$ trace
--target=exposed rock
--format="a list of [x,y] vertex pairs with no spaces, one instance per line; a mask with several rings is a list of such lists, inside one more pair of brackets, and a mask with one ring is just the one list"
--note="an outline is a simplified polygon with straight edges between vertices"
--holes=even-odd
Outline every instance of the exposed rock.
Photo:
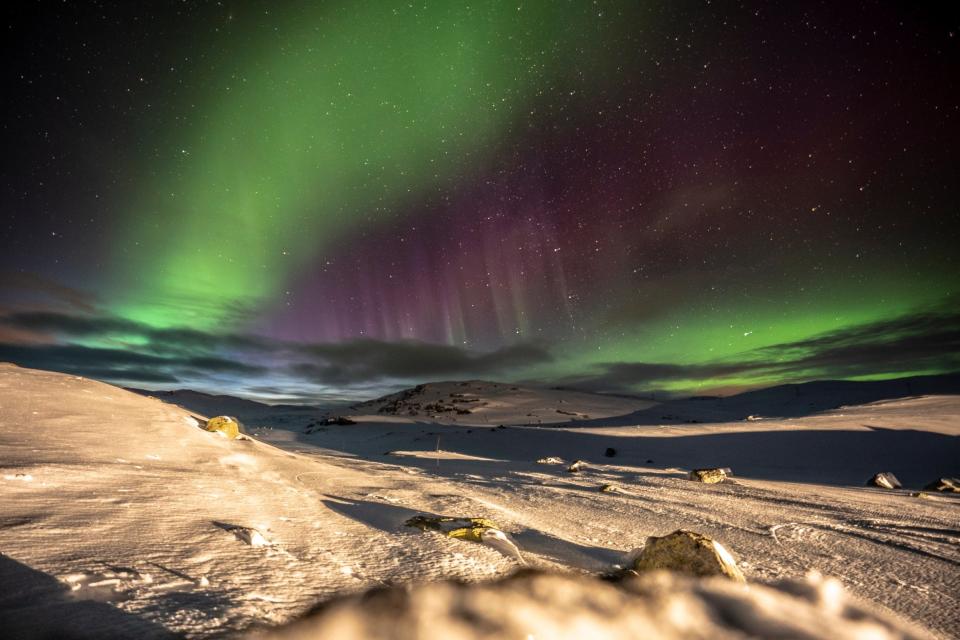
[[207,421],[205,427],[205,431],[214,432],[229,439],[236,439],[240,434],[240,424],[238,420],[230,416],[217,416]]
[[740,582],[745,580],[732,555],[719,543],[701,534],[684,530],[678,530],[666,536],[648,538],[645,545],[633,563],[633,569],[639,572],[662,569],[697,576],[722,575]]
[[923,489],[926,491],[934,491],[952,493],[960,493],[960,479],[951,477],[942,477],[926,485]]
[[600,492],[611,493],[622,493],[621,489],[615,485],[609,484],[605,484],[600,487]]
[[727,479],[728,475],[728,470],[724,468],[706,468],[692,470],[688,479],[710,484],[719,483]]
[[434,531],[443,533],[449,537],[481,542],[483,531],[490,529],[500,529],[495,523],[485,518],[464,518],[441,516],[416,516],[406,520],[405,525],[427,531]]
[[578,473],[587,467],[587,463],[582,460],[577,460],[569,466],[567,470],[572,473]]
[[615,448],[610,447],[606,448],[606,449],[604,453],[605,457],[611,457],[609,458],[615,457],[617,453]]
[[323,420],[320,424],[327,425],[331,425],[346,426],[353,425],[357,424],[356,421],[344,416],[335,416],[333,417],[329,417]]
[[875,475],[867,482],[867,486],[874,486],[886,489],[895,489],[902,488],[902,485],[893,473],[889,472],[883,472]]
[[234,525],[230,525],[225,523],[215,522],[214,524],[220,528],[233,534],[239,540],[244,543],[254,547],[260,547],[271,546],[275,544],[260,531],[254,528]]
[[550,456],[548,457],[544,457],[537,460],[537,464],[558,465],[565,463],[561,458],[554,456]]
[[427,531],[434,531],[446,535],[447,537],[481,543],[492,547],[504,554],[515,559],[522,564],[525,564],[518,547],[509,536],[505,533],[492,521],[485,518],[465,518],[442,516],[416,516],[406,521],[404,525]]
[[303,640],[321,638],[385,640],[432,640],[436,638],[455,638],[459,640],[501,640],[525,638],[620,640],[647,638],[662,640],[724,640],[760,638],[802,638],[809,640],[856,638],[915,640],[930,637],[925,631],[847,596],[838,582],[811,574],[803,581],[747,586],[721,578],[695,579],[671,573],[657,572],[612,583],[581,575],[548,573],[526,570],[501,579],[476,585],[444,580],[412,586],[379,587],[361,594],[342,596],[320,605],[301,619],[258,636],[279,640]]

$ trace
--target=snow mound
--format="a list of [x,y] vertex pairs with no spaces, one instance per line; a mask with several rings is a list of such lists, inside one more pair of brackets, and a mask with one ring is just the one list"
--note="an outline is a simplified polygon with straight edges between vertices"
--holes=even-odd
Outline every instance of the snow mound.
[[296,640],[302,638],[430,639],[451,636],[461,640],[491,640],[520,638],[599,639],[655,638],[659,639],[794,638],[817,639],[855,638],[877,640],[933,637],[925,631],[878,612],[848,596],[837,581],[812,574],[803,581],[782,583],[772,586],[742,585],[720,578],[696,580],[665,572],[630,578],[617,584],[583,576],[524,571],[502,580],[474,585],[446,581],[409,588],[391,587],[330,601],[299,621],[263,636],[275,640]]

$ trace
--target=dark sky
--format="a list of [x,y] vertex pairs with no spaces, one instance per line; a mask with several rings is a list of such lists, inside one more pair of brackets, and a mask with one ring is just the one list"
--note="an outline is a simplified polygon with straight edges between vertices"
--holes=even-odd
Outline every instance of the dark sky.
[[141,386],[186,386],[269,398],[363,396],[422,380],[482,376],[614,391],[701,393],[821,378],[867,379],[958,370],[957,244],[960,107],[957,12],[935,3],[536,2],[515,3],[32,2],[5,6],[3,155],[0,198],[0,359]]

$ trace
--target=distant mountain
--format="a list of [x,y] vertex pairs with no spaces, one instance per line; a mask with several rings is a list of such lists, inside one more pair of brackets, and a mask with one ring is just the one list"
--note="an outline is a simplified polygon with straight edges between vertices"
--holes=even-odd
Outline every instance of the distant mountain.
[[773,386],[724,397],[698,396],[670,400],[612,420],[597,421],[606,424],[634,424],[643,425],[672,423],[725,422],[757,418],[789,418],[806,416],[833,410],[846,406],[863,405],[879,401],[927,395],[960,395],[960,372],[940,375],[906,377],[888,380],[866,381],[826,380]]
[[851,405],[861,405],[883,400],[924,395],[949,395],[960,394],[960,373],[906,377],[895,379],[872,381],[825,380],[794,384],[788,384],[750,391],[717,400],[725,409],[743,417],[760,411],[761,406],[767,414],[782,417],[795,417]]
[[307,421],[324,415],[328,412],[321,407],[284,404],[271,405],[229,395],[214,395],[187,389],[167,391],[154,391],[127,387],[127,390],[144,396],[156,398],[168,403],[176,405],[205,417],[220,415],[228,415],[236,417],[248,426],[256,426],[262,423],[295,422]]
[[960,373],[875,381],[828,380],[774,386],[725,397],[701,396],[657,402],[647,399],[554,388],[543,388],[480,380],[434,382],[417,385],[399,392],[344,407],[279,404],[271,405],[228,395],[215,395],[186,389],[171,391],[128,390],[177,405],[203,416],[232,415],[248,425],[301,426],[335,414],[392,416],[462,424],[565,424],[575,421],[579,424],[651,424],[736,421],[754,417],[801,417],[848,406],[921,395],[960,394]]

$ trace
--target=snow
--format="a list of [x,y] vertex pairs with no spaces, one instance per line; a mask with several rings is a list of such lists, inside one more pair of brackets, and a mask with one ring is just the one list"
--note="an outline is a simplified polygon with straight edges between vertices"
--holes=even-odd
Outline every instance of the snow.
[[[775,401],[758,396],[754,406],[721,407],[714,399],[664,405],[555,390],[440,386],[434,394],[474,393],[489,409],[435,419],[425,415],[386,415],[369,406],[353,410],[356,423],[303,433],[318,412],[282,409],[283,419],[271,425],[267,409],[248,440],[228,440],[198,428],[199,413],[83,378],[0,365],[0,625],[7,637],[79,636],[206,637],[288,622],[326,598],[384,585],[450,579],[482,581],[504,576],[520,567],[515,557],[496,548],[402,526],[415,514],[489,518],[516,544],[528,566],[577,574],[609,572],[646,539],[682,528],[706,534],[728,549],[752,585],[745,592],[681,581],[673,586],[683,607],[708,607],[724,598],[770,626],[792,615],[789,597],[827,604],[836,599],[797,586],[812,569],[834,578],[855,597],[949,637],[960,629],[957,578],[960,565],[959,499],[942,493],[921,500],[912,493],[936,477],[957,475],[960,450],[960,396],[931,395],[883,400],[779,418]],[[736,477],[717,486],[688,481],[685,475],[697,467],[730,467]],[[890,490],[863,486],[875,473],[894,472],[906,489]],[[549,456],[590,463],[578,474],[536,461]],[[833,397],[816,398],[817,407],[835,406]],[[615,494],[598,491],[606,483],[619,487]],[[249,424],[241,411],[224,411]],[[208,395],[208,415],[219,413]]]
[[504,580],[469,586],[446,582],[417,585],[410,589],[396,587],[359,597],[339,598],[303,619],[264,637],[274,640],[344,638],[426,640],[440,637],[467,640],[502,640],[546,638],[553,640],[591,638],[620,639],[651,638],[659,640],[775,638],[887,640],[930,637],[922,630],[883,615],[847,596],[838,582],[813,573],[802,579],[769,586],[738,584],[722,578],[696,580],[662,572],[627,579],[616,585],[583,576],[522,572]]

